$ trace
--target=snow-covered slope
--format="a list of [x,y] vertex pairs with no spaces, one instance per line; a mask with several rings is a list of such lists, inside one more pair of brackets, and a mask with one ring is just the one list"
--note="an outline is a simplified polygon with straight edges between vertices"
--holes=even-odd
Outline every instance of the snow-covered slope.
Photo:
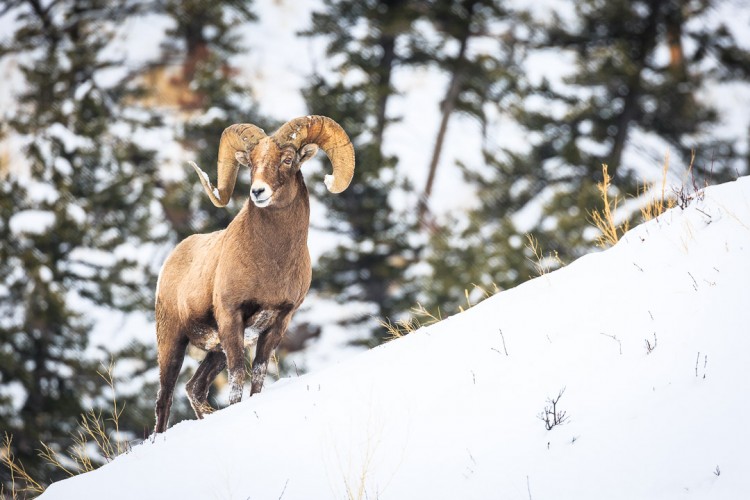
[[[326,370],[274,383],[259,395],[199,421],[182,422],[97,471],[53,484],[42,499],[118,498],[367,499],[528,499],[559,498],[593,499],[750,498],[750,361],[750,177],[708,189],[685,210],[675,209],[627,233],[616,247],[581,259],[564,268],[492,297],[466,312],[355,357]],[[538,415],[564,390],[555,410],[567,420],[548,431]]]

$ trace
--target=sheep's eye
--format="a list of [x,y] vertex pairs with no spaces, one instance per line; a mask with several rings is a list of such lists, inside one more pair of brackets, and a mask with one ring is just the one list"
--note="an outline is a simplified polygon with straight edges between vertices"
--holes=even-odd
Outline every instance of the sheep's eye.
[[292,164],[292,159],[290,158],[285,158],[282,163],[288,166]]

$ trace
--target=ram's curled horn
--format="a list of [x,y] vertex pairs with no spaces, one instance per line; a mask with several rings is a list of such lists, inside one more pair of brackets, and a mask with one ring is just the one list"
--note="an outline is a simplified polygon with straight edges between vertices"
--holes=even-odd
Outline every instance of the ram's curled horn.
[[227,205],[233,192],[239,168],[235,153],[249,151],[266,135],[263,130],[253,124],[234,124],[224,130],[221,137],[218,151],[217,174],[218,179],[216,187],[212,185],[207,174],[197,166],[194,162],[190,162],[198,174],[202,184],[213,204],[218,207],[223,207]]
[[329,117],[314,115],[293,119],[286,123],[274,133],[273,137],[279,145],[292,144],[298,149],[305,144],[316,144],[325,152],[331,162],[333,169],[332,175],[325,175],[325,183],[329,191],[333,193],[339,193],[345,190],[349,185],[353,176],[355,164],[354,148],[348,136],[341,126]]

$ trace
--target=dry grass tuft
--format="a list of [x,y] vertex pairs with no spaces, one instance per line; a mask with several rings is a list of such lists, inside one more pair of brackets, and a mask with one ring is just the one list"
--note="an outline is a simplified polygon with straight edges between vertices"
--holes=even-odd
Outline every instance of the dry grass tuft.
[[43,486],[29,475],[22,464],[16,460],[11,450],[12,436],[6,433],[4,435],[2,451],[0,449],[0,462],[7,467],[10,472],[10,491],[6,492],[4,486],[0,486],[0,498],[8,498],[14,500],[21,498],[26,498],[31,495],[33,496],[40,495],[44,492],[45,487]]
[[598,238],[597,243],[600,247],[604,248],[615,245],[619,240],[620,236],[628,231],[628,223],[616,224],[614,220],[614,213],[616,212],[619,201],[619,197],[615,196],[614,200],[610,201],[608,192],[611,185],[611,178],[608,173],[608,168],[606,164],[602,164],[603,181],[597,184],[597,188],[600,194],[604,206],[602,211],[595,210],[591,212],[592,222],[602,233]]
[[[402,337],[417,330],[422,327],[431,325],[439,322],[443,320],[442,314],[439,308],[435,314],[428,311],[422,304],[418,303],[416,307],[410,309],[411,316],[407,318],[398,320],[394,323],[388,318],[379,321],[379,324],[386,329],[388,333],[385,341],[390,341],[394,339]],[[459,312],[463,312],[485,299],[500,291],[496,284],[493,283],[493,290],[488,290],[481,286],[476,284],[472,284],[472,290],[479,290],[483,296],[479,301],[472,303],[469,289],[464,290],[467,307],[459,306]]]
[[[97,372],[109,387],[112,397],[112,408],[109,418],[104,418],[101,411],[91,410],[81,416],[78,429],[73,436],[74,445],[68,453],[67,457],[61,457],[60,453],[43,442],[40,456],[50,464],[71,476],[95,470],[99,465],[92,458],[91,449],[95,450],[96,454],[106,463],[110,462],[120,455],[129,451],[130,447],[128,442],[120,439],[119,421],[125,408],[118,405],[112,372],[115,365],[111,362],[106,370]],[[111,431],[107,426],[107,420],[113,425]]]
[[560,258],[557,251],[551,252],[547,255],[545,255],[537,239],[531,234],[526,234],[527,244],[524,246],[531,251],[533,258],[527,257],[527,259],[534,266],[537,276],[542,276],[550,272],[553,261],[557,267],[563,267],[564,264]]
[[485,288],[479,285],[472,283],[473,290],[480,290],[482,297],[478,302],[472,303],[470,297],[470,293],[468,289],[464,290],[465,300],[466,298],[467,306],[465,310],[463,306],[459,306],[459,311],[462,312],[472,307],[483,300],[492,296],[500,291],[497,285],[493,282],[493,290],[489,291]]
[[424,326],[430,325],[443,320],[439,308],[436,315],[429,312],[423,305],[418,303],[416,307],[410,308],[411,316],[408,318],[401,319],[393,323],[388,318],[379,321],[380,325],[386,329],[388,333],[386,341],[396,339],[413,332]]
[[[110,418],[104,418],[101,411],[91,410],[81,416],[77,431],[72,435],[74,444],[65,456],[47,443],[41,443],[42,448],[39,452],[39,456],[52,466],[72,477],[76,475],[94,470],[100,466],[101,462],[108,463],[118,456],[130,450],[130,444],[125,440],[121,439],[119,422],[125,407],[117,402],[113,373],[114,364],[110,363],[106,369],[97,372],[109,387],[112,396]],[[11,478],[11,491],[7,493],[0,489],[0,498],[25,498],[29,495],[37,495],[44,492],[45,487],[27,473],[23,465],[15,460],[11,450],[12,437],[5,433],[2,451],[0,449],[0,462],[10,470]],[[107,422],[111,422],[109,428]]]
[[[674,196],[670,196],[666,191],[667,176],[669,168],[669,162],[670,158],[669,151],[666,152],[662,172],[662,179],[660,196],[655,196],[644,205],[641,209],[642,218],[644,222],[654,219],[661,215],[667,210],[676,206],[676,200]],[[637,195],[644,195],[648,192],[654,190],[655,184],[648,186],[645,183]],[[692,159],[690,167],[692,170]]]
[[[680,207],[683,210],[688,207],[693,200],[702,201],[705,194],[704,190],[709,184],[708,179],[704,180],[703,184],[701,187],[696,180],[693,169],[695,156],[695,151],[691,151],[691,160],[686,175],[686,179],[684,179],[680,188],[673,188],[673,193],[676,199],[675,205]],[[687,178],[691,179],[690,186],[687,186]]]

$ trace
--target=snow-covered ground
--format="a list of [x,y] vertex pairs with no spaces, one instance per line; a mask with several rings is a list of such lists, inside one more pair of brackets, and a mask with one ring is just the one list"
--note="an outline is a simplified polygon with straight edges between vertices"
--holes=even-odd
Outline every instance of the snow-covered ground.
[[[750,275],[750,176],[705,190],[684,210],[676,208],[628,232],[613,249],[586,256],[564,268],[492,297],[468,311],[320,371],[274,383],[257,396],[198,421],[181,422],[96,471],[51,485],[43,500],[90,498],[176,498],[309,499],[314,498],[429,499],[542,498],[609,499],[750,498],[750,431],[748,427],[750,380],[750,309],[747,304]],[[548,431],[540,416],[558,398],[555,412],[565,421]]]

